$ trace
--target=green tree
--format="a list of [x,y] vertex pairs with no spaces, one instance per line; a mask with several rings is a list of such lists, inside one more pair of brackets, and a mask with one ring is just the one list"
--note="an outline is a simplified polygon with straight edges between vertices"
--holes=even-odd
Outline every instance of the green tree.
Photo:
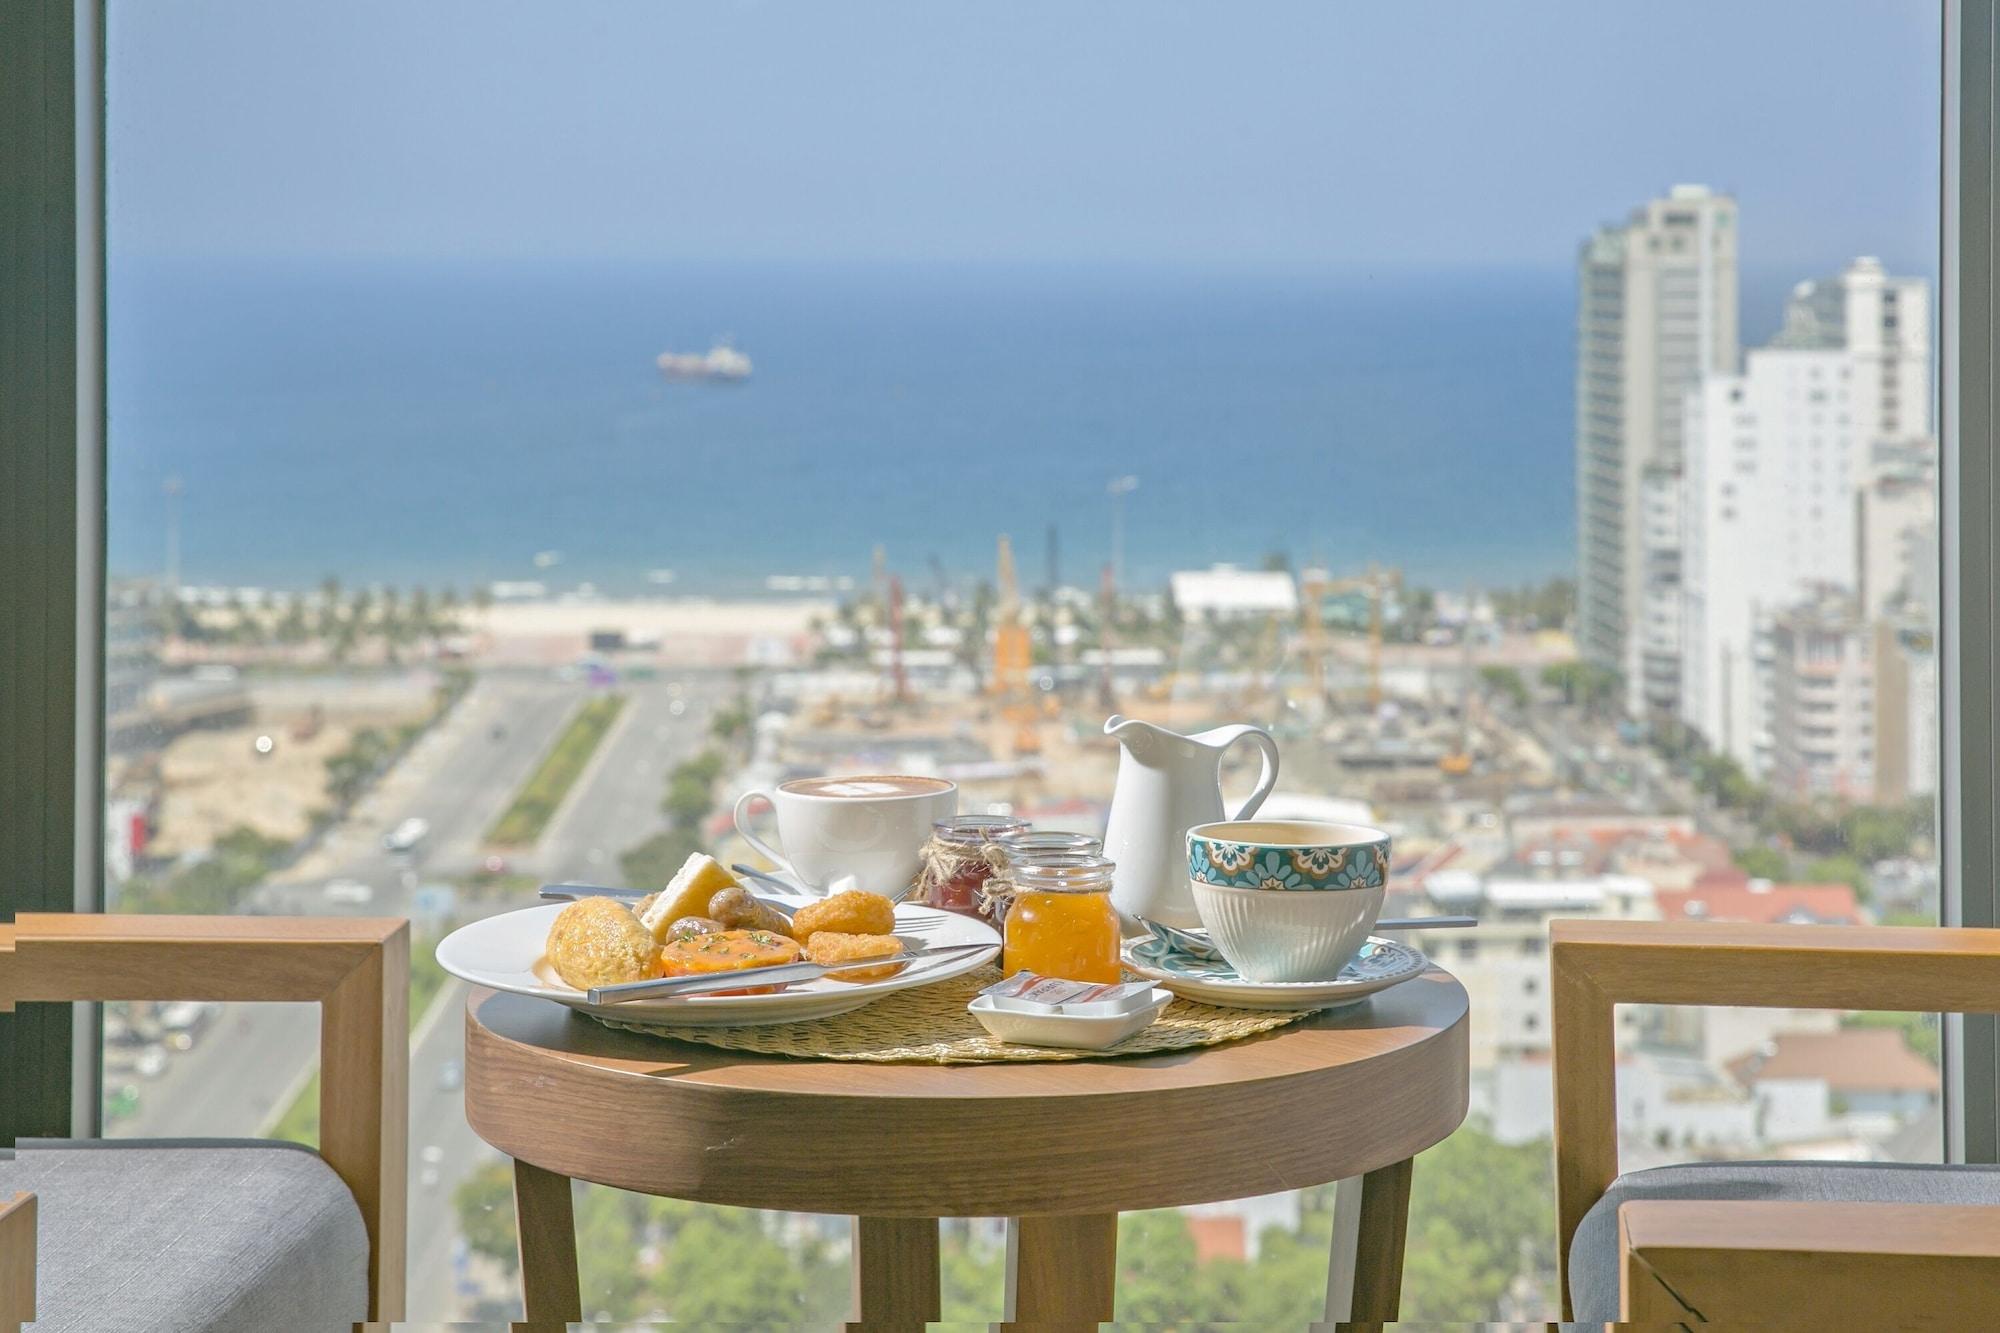
[[323,638],[330,640],[337,636],[342,620],[342,588],[340,580],[336,577],[329,575],[321,581],[319,595],[317,633]]
[[285,609],[276,626],[275,633],[279,642],[288,645],[301,643],[308,637],[311,631],[305,615],[302,596],[295,594],[286,599]]
[[1171,1324],[1200,1317],[1205,1311],[1198,1287],[1199,1274],[1194,1241],[1185,1217],[1173,1209],[1126,1213],[1119,1217],[1115,1314],[1119,1322],[1156,1325]]
[[1002,1246],[974,1244],[965,1228],[946,1222],[940,1241],[941,1316],[945,1324],[986,1324],[997,1320],[1004,1307],[1005,1254]]
[[[586,1316],[596,1322],[632,1319],[769,1327],[838,1321],[848,1296],[845,1271],[821,1245],[810,1241],[787,1247],[765,1230],[766,1214],[629,1193],[601,1187],[574,1188],[580,1295]],[[488,1163],[474,1170],[454,1192],[453,1203],[460,1232],[473,1252],[493,1261],[509,1274],[517,1271],[510,1170],[504,1163]]]
[[135,878],[120,888],[118,906],[125,911],[205,915],[225,914],[238,909],[246,892],[269,874],[290,844],[245,826],[237,826],[218,837],[205,858],[177,869],[164,881]]
[[691,830],[698,826],[713,807],[712,786],[696,774],[682,770],[674,773],[670,778],[662,806],[677,830]]
[[711,719],[710,732],[718,742],[729,745],[748,735],[751,718],[751,708],[748,700],[740,700],[730,706],[717,711]]
[[1934,811],[1929,798],[1922,798],[1902,806],[1857,806],[1841,814],[1838,823],[1839,835],[1846,849],[1866,864],[1907,855],[1930,842],[1934,828]]
[[1905,1043],[1914,1053],[1933,1065],[1939,1064],[1941,1043],[1937,1015],[1933,1013],[1916,1013],[1864,1011],[1845,1015],[1841,1020],[1842,1028],[1889,1028],[1901,1031]]
[[1541,683],[1562,693],[1565,704],[1594,713],[1603,712],[1612,706],[1623,686],[1620,674],[1607,668],[1578,660],[1547,665],[1541,673]]
[[356,800],[386,763],[392,750],[392,742],[380,730],[364,728],[355,732],[345,747],[327,757],[324,762],[327,792],[337,805],[346,806]]
[[1402,1306],[1403,1319],[1419,1322],[1473,1322],[1497,1317],[1502,1299],[1523,1273],[1541,1290],[1546,1309],[1554,1307],[1554,1207],[1550,1144],[1546,1141],[1504,1146],[1476,1123],[1469,1122],[1448,1139],[1419,1156],[1414,1166]]
[[1753,878],[1781,881],[1789,877],[1790,871],[1788,858],[1778,849],[1762,844],[1758,844],[1736,850],[1733,854],[1735,864]]
[[459,1232],[472,1252],[493,1261],[509,1276],[519,1269],[513,1211],[512,1172],[508,1162],[496,1161],[482,1164],[461,1181],[452,1197]]
[[1807,865],[1804,874],[1805,881],[1813,883],[1844,883],[1852,886],[1860,900],[1867,901],[1870,895],[1870,882],[1867,868],[1854,856],[1844,852],[1816,859]]
[[408,604],[407,615],[408,633],[413,640],[429,644],[434,649],[441,631],[440,620],[428,591],[422,584],[413,588]]
[[1479,668],[1479,679],[1488,693],[1504,698],[1517,707],[1524,707],[1529,701],[1529,691],[1519,671],[1513,667],[1494,665]]
[[677,771],[705,783],[712,784],[720,778],[726,762],[722,754],[712,749],[706,749],[676,767]]
[[1802,852],[1829,855],[1845,850],[1846,845],[1841,826],[1842,811],[1830,802],[1775,804],[1770,813],[1771,823]]
[[621,855],[620,863],[624,884],[648,888],[663,887],[694,852],[706,850],[699,831],[674,829],[661,832],[630,848]]

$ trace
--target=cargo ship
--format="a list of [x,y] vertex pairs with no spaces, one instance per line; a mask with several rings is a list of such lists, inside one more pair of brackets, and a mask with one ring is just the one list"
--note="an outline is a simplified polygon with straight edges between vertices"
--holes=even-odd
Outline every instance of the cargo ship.
[[661,376],[671,381],[706,381],[739,382],[748,378],[753,367],[750,359],[723,339],[717,342],[705,353],[686,353],[664,352],[656,359]]

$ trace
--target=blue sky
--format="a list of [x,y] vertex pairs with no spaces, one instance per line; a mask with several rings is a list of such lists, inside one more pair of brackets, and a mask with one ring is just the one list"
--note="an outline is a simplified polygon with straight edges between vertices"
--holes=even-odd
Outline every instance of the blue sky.
[[1435,3],[939,3],[670,3],[666,0],[111,0],[111,241],[118,256],[290,255],[843,260],[1113,261],[1294,266],[1568,264],[1583,232],[1675,180],[1703,180],[1740,197],[1747,264],[1818,272],[1859,251],[1928,271],[1937,241],[1938,7],[1920,0]]

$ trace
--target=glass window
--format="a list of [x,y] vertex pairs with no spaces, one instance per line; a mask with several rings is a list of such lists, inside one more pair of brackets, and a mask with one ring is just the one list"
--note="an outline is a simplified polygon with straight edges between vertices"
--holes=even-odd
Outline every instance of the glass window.
[[[967,808],[1098,832],[1114,763],[1098,733],[1112,706],[1186,730],[1233,719],[1270,726],[1285,752],[1274,812],[1345,812],[1391,828],[1399,854],[1390,914],[1476,913],[1477,931],[1412,936],[1465,980],[1475,1007],[1472,1119],[1417,1165],[1405,1317],[1436,1322],[1540,1318],[1554,1310],[1545,931],[1557,917],[1835,922],[1936,921],[1938,31],[1932,6],[1753,10],[1708,0],[1667,30],[1642,9],[1566,2],[1465,13],[1446,30],[1400,5],[1013,6],[1001,14],[900,5],[675,6],[109,3],[110,495],[107,609],[107,902],[123,911],[408,914],[414,922],[410,1317],[504,1319],[517,1308],[505,1166],[463,1120],[460,987],[430,960],[439,935],[559,879],[659,886],[694,848],[745,859],[727,813],[737,792],[782,776],[882,768],[957,776]],[[1774,1154],[1936,1159],[1938,1024],[1927,1015],[1673,1009],[1620,1015],[1627,1162]],[[580,1202],[587,1309],[610,1317],[781,1323],[841,1317],[845,1224],[714,1209],[590,1189]],[[105,1018],[105,1113],[112,1133],[314,1136],[311,1010],[126,1004]],[[1134,1271],[1120,1313],[1139,1322],[1316,1318],[1332,1187],[1125,1220]],[[948,1317],[998,1319],[999,1229],[979,1219],[946,1227]],[[752,1268],[767,1280],[747,1295],[715,1275]]]

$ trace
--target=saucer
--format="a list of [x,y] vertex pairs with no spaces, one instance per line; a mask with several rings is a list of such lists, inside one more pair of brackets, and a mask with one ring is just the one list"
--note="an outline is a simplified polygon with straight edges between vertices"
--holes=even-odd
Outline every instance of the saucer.
[[1126,966],[1187,999],[1218,1005],[1252,1009],[1325,1009],[1350,1003],[1419,975],[1429,966],[1422,952],[1406,944],[1377,937],[1369,937],[1357,957],[1346,965],[1336,979],[1323,981],[1262,983],[1243,979],[1227,961],[1192,958],[1171,948],[1157,937],[1129,941],[1123,950]]

